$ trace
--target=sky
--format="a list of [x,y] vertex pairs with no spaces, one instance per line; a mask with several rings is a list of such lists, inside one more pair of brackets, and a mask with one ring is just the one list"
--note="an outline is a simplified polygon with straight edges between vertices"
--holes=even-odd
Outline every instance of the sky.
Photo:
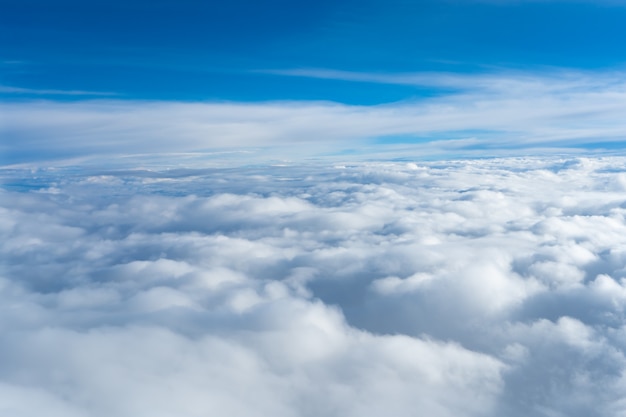
[[27,417],[322,417],[626,417],[626,77],[626,2],[619,0],[356,0],[318,1],[0,0],[0,415]]
[[[619,1],[480,0],[386,1],[207,1],[22,1],[4,0],[0,20],[0,97],[4,115],[2,164],[9,164],[49,158],[58,159],[112,154],[111,140],[98,136],[103,130],[118,128],[115,134],[132,133],[134,138],[126,147],[117,145],[117,154],[144,152],[204,152],[231,147],[265,149],[287,156],[316,156],[334,153],[371,153],[370,146],[430,143],[434,149],[442,139],[453,141],[426,153],[440,156],[472,154],[478,145],[465,146],[463,141],[480,142],[481,151],[512,153],[511,148],[580,149],[614,150],[623,148],[624,64],[626,57],[620,42],[625,36],[626,3]],[[317,112],[333,114],[338,107],[353,116],[347,123],[353,126],[328,137],[317,130],[329,121]],[[411,120],[365,132],[355,127],[369,122],[385,125],[388,113],[409,113]],[[255,127],[258,123],[274,123],[274,114],[289,127],[291,139],[278,139],[282,134]],[[189,139],[162,138],[150,127],[166,123],[170,129]],[[183,105],[194,106],[196,115],[183,122],[173,114]],[[434,127],[418,120],[423,113],[442,122]],[[549,106],[551,115],[537,115],[535,109]],[[295,106],[311,116],[288,114]],[[138,113],[131,122],[121,116],[129,111]],[[472,120],[459,120],[459,114],[472,114]],[[148,149],[141,139],[149,138],[154,147]],[[252,126],[252,132],[241,133],[242,126]],[[79,135],[78,143],[65,138]],[[510,124],[499,127],[498,119]],[[594,129],[582,129],[580,122]]]

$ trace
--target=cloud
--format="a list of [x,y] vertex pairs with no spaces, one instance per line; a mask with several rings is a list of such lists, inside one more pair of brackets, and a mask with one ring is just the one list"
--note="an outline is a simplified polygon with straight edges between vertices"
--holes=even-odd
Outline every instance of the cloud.
[[454,89],[461,91],[490,92],[497,93],[546,93],[555,92],[566,93],[587,92],[595,90],[601,91],[610,86],[617,91],[624,91],[624,74],[618,71],[607,71],[599,73],[562,69],[556,69],[534,72],[512,71],[496,71],[481,73],[456,73],[434,72],[400,73],[377,73],[357,72],[316,68],[293,68],[295,69],[265,70],[257,72],[284,76],[327,79],[369,83],[394,84],[423,87]]
[[0,214],[0,327],[1,331],[0,408],[15,415],[120,416],[186,416],[207,415],[346,416],[412,415],[416,410],[435,417],[559,415],[616,417],[623,414],[626,283],[626,200],[623,193],[624,157],[574,158],[545,157],[471,160],[442,162],[251,165],[234,170],[229,167],[140,169],[142,160],[127,161],[134,169],[59,168],[3,169]]
[[[11,86],[0,85],[0,93],[19,94],[51,95],[82,96],[114,96],[119,94],[112,92],[87,91],[83,90],[69,90],[47,89],[35,89]],[[8,64],[20,62],[13,62],[9,61]],[[6,60],[4,64],[7,64]]]
[[236,149],[247,150],[261,149],[279,157],[308,156],[354,149],[362,153],[378,153],[384,144],[404,143],[404,148],[417,143],[420,153],[443,155],[453,153],[471,155],[477,152],[513,152],[517,149],[548,148],[609,148],[623,141],[626,84],[622,73],[584,73],[564,72],[556,74],[511,73],[470,75],[438,74],[377,75],[314,70],[292,73],[298,75],[335,78],[374,82],[413,84],[443,89],[438,96],[410,101],[371,106],[359,106],[324,102],[204,103],[104,100],[85,100],[77,102],[39,101],[5,102],[0,106],[4,116],[3,135],[9,139],[1,146],[5,164],[58,158],[155,153],[211,152]]

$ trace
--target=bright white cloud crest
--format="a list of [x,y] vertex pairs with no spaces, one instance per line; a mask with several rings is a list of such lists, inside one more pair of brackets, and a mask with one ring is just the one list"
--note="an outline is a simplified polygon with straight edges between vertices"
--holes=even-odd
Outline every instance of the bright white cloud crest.
[[170,417],[218,415],[231,416],[467,416],[624,416],[626,334],[623,313],[626,302],[626,159],[554,159],[501,159],[440,163],[361,163],[340,167],[321,166],[111,171],[3,170],[5,189],[0,198],[1,314],[0,410],[3,415]]

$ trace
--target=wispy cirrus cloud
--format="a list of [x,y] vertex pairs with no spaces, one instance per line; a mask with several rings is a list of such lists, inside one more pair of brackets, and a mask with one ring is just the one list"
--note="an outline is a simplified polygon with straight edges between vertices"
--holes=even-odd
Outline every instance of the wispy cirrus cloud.
[[92,91],[82,90],[73,90],[51,89],[39,89],[27,88],[3,85],[0,85],[0,93],[13,94],[42,95],[41,96],[113,96],[117,96],[120,94],[113,92]]
[[535,147],[601,147],[626,140],[626,75],[620,72],[590,73],[567,71],[544,73],[444,74],[440,73],[414,74],[367,74],[319,70],[280,71],[281,75],[316,77],[366,82],[398,83],[432,87],[439,90],[434,96],[374,106],[361,106],[327,102],[298,101],[245,103],[237,102],[180,102],[124,100],[86,100],[71,102],[48,101],[4,102],[0,107],[5,116],[4,133],[11,140],[4,142],[2,150],[7,158],[39,158],[43,155],[74,156],[113,154],[206,151],[225,148],[268,147],[297,150],[302,153],[330,152],[347,147],[364,149],[376,142],[383,144],[399,140],[405,144],[418,143],[425,150],[444,153],[453,148],[465,153],[478,148],[494,150],[523,149]]
[[294,68],[290,69],[262,70],[258,72],[285,76],[300,77],[372,83],[405,85],[438,89],[451,89],[468,92],[474,91],[479,92],[523,93],[527,94],[538,93],[542,94],[551,93],[569,93],[602,90],[611,88],[618,91],[626,91],[626,74],[621,71],[607,71],[599,73],[562,69],[555,69],[536,72],[529,72],[504,70],[481,73],[422,72],[414,73],[392,73],[358,72],[318,68]]

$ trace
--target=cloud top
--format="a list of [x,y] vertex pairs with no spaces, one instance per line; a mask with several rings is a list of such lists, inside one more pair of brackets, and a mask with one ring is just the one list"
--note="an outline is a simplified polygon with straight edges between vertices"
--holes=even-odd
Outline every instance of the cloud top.
[[436,417],[557,415],[617,417],[622,414],[625,369],[623,309],[626,302],[626,184],[623,158],[512,158],[422,163],[363,163],[342,165],[252,166],[234,171],[228,168],[101,170],[89,169],[3,169],[0,221],[0,295],[3,363],[0,367],[0,408],[16,416],[186,416],[207,415],[347,416],[412,415],[417,410]]

